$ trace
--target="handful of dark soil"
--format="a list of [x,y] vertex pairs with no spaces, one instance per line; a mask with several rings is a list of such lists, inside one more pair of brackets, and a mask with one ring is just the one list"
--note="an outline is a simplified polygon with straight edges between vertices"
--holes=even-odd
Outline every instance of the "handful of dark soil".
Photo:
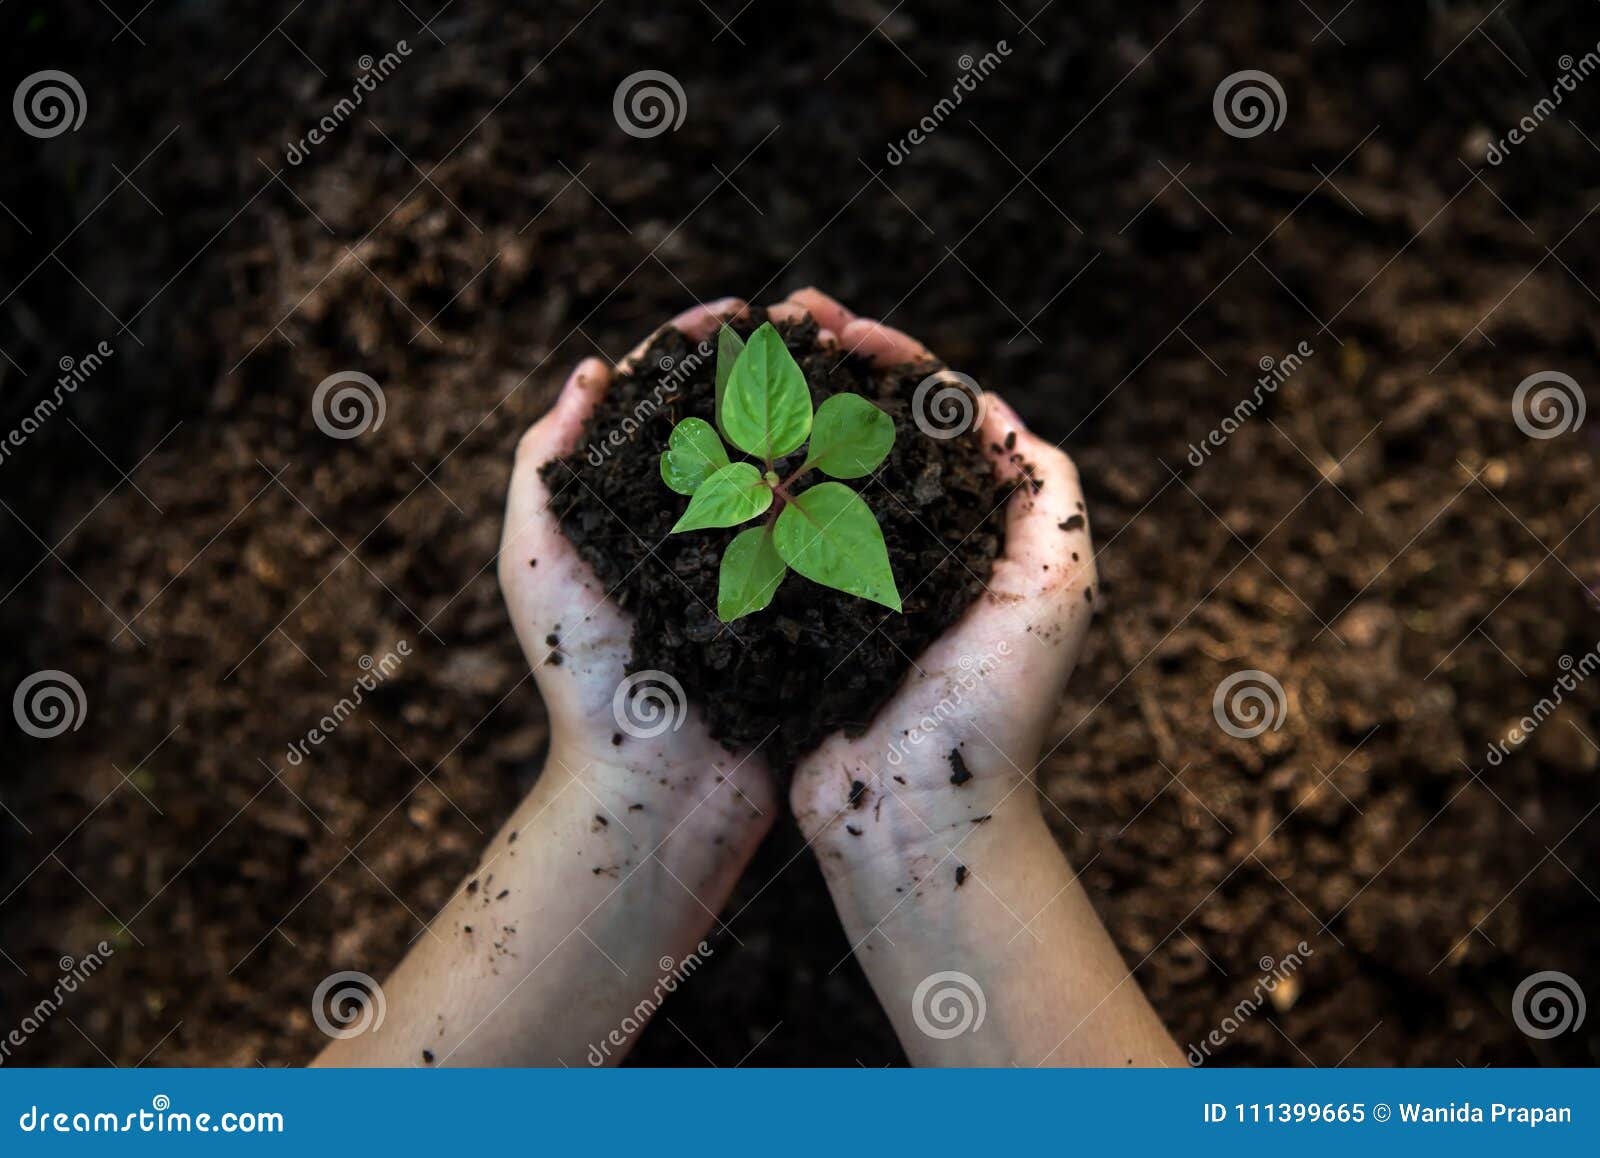
[[[891,454],[872,476],[851,482],[879,520],[904,606],[904,613],[812,583],[791,570],[768,608],[725,625],[715,615],[720,560],[739,528],[669,534],[688,501],[664,485],[658,463],[672,427],[685,417],[714,418],[715,337],[703,345],[672,329],[655,339],[633,372],[615,376],[573,455],[542,467],[562,528],[614,599],[635,618],[629,672],[653,669],[673,675],[708,718],[713,736],[731,747],[758,746],[781,773],[833,731],[861,732],[927,645],[958,619],[986,582],[994,559],[1002,550],[1005,488],[996,478],[973,430],[942,438],[925,433],[911,413],[916,386],[941,366],[927,363],[880,371],[865,359],[817,344],[815,323],[777,324],[787,346],[804,372],[815,406],[837,392],[858,393],[888,413],[896,425]],[[766,318],[756,309],[733,326],[745,338]]]

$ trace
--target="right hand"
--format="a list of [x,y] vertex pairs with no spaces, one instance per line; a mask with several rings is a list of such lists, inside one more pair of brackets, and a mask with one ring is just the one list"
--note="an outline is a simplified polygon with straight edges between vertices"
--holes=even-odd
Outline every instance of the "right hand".
[[[958,622],[917,658],[905,682],[860,737],[832,736],[799,764],[794,777],[790,801],[803,833],[817,843],[829,875],[878,858],[900,865],[911,852],[942,860],[984,815],[986,825],[1001,826],[1013,815],[1039,815],[1032,779],[1043,738],[1053,721],[1092,618],[1096,571],[1078,472],[1060,449],[1030,433],[1010,407],[992,392],[985,395],[981,442],[1001,481],[1016,481],[1022,473],[1013,456],[1030,465],[1037,490],[1024,479],[1007,502],[1004,554],[996,560],[985,591]],[[840,336],[841,344],[888,366],[928,355],[920,343],[808,290],[794,296],[783,309],[803,308]],[[863,781],[868,791],[852,806],[851,787]],[[952,751],[966,772],[957,773]]]

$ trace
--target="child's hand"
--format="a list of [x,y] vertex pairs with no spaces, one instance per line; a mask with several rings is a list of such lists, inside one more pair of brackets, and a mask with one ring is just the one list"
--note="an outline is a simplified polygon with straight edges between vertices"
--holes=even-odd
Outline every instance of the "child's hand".
[[[1016,813],[1036,814],[1039,803],[1030,781],[1043,737],[1057,710],[1093,613],[1094,559],[1077,470],[1065,453],[1028,432],[1012,409],[993,393],[985,394],[981,439],[1001,479],[1023,481],[1007,504],[1004,551],[978,600],[957,623],[918,658],[905,683],[861,737],[833,736],[799,764],[790,796],[802,831],[829,851],[822,862],[827,869],[881,856],[902,864],[911,853],[928,870],[946,859],[945,876],[961,861],[954,851],[978,824],[1001,826]],[[927,355],[919,343],[878,323],[857,320],[831,301],[822,311],[838,327],[843,345],[889,365]],[[1028,483],[1019,464],[1027,464],[1039,489]],[[852,785],[859,780],[867,789],[852,796]]]
[[[629,785],[635,804],[641,789],[640,769],[651,769],[643,794],[659,796],[673,816],[690,814],[726,774],[732,787],[717,793],[696,822],[763,814],[769,824],[777,801],[770,774],[761,756],[729,752],[712,740],[697,707],[690,703],[679,727],[667,722],[686,708],[682,692],[650,679],[624,685],[632,625],[573,547],[549,509],[550,495],[539,468],[576,450],[586,422],[610,383],[610,371],[600,358],[588,358],[575,369],[551,410],[526,432],[518,445],[499,557],[500,584],[517,633],[550,716],[552,756],[545,776],[577,775]],[[744,304],[730,299],[694,308],[667,323],[698,340],[714,332],[723,318],[741,312]],[[650,343],[648,338],[623,361],[623,368],[637,359]]]
[[[609,1064],[621,1059],[662,995],[663,977],[694,966],[715,950],[706,942],[734,884],[776,816],[777,799],[770,772],[759,755],[729,753],[712,740],[696,706],[636,699],[629,709],[624,672],[632,626],[560,530],[539,468],[576,449],[586,422],[610,381],[605,363],[589,358],[572,374],[553,409],[527,432],[516,450],[498,571],[510,615],[550,715],[550,751],[538,781],[383,988],[389,1013],[383,1032],[338,1038],[322,1054],[320,1064]],[[697,337],[706,336],[738,302],[698,307],[670,323]]]
[[[1062,451],[1028,433],[1010,407],[988,393],[981,440],[1002,479],[1025,479],[1007,503],[1005,548],[976,604],[920,657],[903,685],[860,738],[833,736],[799,764],[790,797],[800,827],[814,846],[850,943],[912,1060],[920,1064],[1008,1064],[1181,1065],[1181,1057],[1128,971],[1042,819],[1032,774],[1093,612],[1095,569],[1077,471]],[[889,365],[927,356],[919,343],[876,322],[860,319],[814,291],[802,291],[779,310],[810,313],[847,347]]]

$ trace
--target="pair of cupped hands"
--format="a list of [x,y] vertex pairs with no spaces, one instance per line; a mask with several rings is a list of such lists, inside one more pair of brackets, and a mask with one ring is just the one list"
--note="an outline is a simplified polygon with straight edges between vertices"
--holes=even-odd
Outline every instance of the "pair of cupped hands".
[[[1045,823],[1031,775],[1091,618],[1094,569],[1077,473],[1065,454],[1031,434],[994,391],[986,393],[979,435],[998,475],[1010,481],[1026,462],[1031,478],[1005,501],[1005,546],[981,594],[951,629],[913,660],[904,681],[861,736],[833,735],[798,763],[788,803],[821,867],[845,935],[911,1060],[929,1064],[1181,1064],[1181,1056],[1140,992]],[[779,781],[760,751],[729,752],[714,739],[694,702],[677,727],[646,738],[620,736],[613,704],[626,676],[632,624],[561,531],[539,468],[575,450],[614,370],[589,358],[570,376],[553,408],[521,438],[511,483],[498,570],[511,617],[549,712],[550,750],[538,782],[484,848],[478,863],[382,986],[390,1016],[381,1033],[336,1032],[319,1064],[612,1064],[622,1058],[667,992],[708,957],[739,943],[735,889],[779,812]],[[928,358],[921,344],[809,288],[768,309],[773,320],[813,317],[826,341],[887,366]],[[668,322],[699,342],[747,307],[731,299],[697,307]],[[774,882],[752,883],[746,909]],[[617,370],[643,356],[648,339]]]
[[[948,829],[1003,802],[1037,810],[1030,776],[1092,616],[1093,561],[1076,469],[1059,448],[1033,435],[994,390],[982,395],[981,442],[1000,479],[1014,478],[1024,460],[1041,486],[1017,487],[1006,510],[1004,549],[976,602],[910,668],[908,678],[861,736],[834,735],[800,762],[793,777],[788,800],[807,840],[840,849],[848,863],[910,848],[940,854]],[[693,703],[682,726],[643,745],[613,745],[613,700],[629,659],[631,623],[575,551],[549,508],[550,495],[538,468],[575,450],[612,374],[634,365],[650,344],[647,338],[613,371],[600,358],[587,358],[571,373],[552,409],[524,434],[517,449],[499,561],[499,579],[513,622],[549,712],[553,764],[611,787],[640,791],[637,761],[646,760],[660,798],[658,812],[694,833],[739,824],[764,831],[777,814],[778,782],[760,752],[729,752],[713,739]],[[809,287],[768,308],[771,321],[813,318],[824,341],[888,367],[932,358],[920,341],[866,317]],[[667,323],[699,342],[748,309],[740,299],[726,299],[692,308]],[[997,657],[978,680],[964,679],[959,712],[934,711],[981,656]],[[852,820],[852,785],[859,779],[874,793],[873,824]],[[973,780],[952,785],[950,751],[959,750]],[[563,662],[548,664],[550,634],[559,633]],[[901,743],[893,767],[886,759],[896,741]]]

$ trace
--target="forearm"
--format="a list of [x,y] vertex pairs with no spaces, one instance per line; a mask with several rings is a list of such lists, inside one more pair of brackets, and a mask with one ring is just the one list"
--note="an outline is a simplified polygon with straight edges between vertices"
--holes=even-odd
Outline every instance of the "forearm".
[[1180,1065],[1183,1059],[1128,970],[1038,811],[1030,787],[1002,794],[981,783],[972,785],[994,804],[970,802],[956,791],[930,800],[892,795],[864,812],[844,815],[819,842],[825,876],[856,954],[914,1064],[947,1065]]
[[485,849],[479,865],[416,942],[396,972],[383,985],[387,1016],[380,1030],[333,1042],[317,1061],[324,1065],[394,1065],[595,1064],[619,1061],[659,1000],[663,977],[698,966],[698,947],[770,822],[712,768],[691,774],[641,767],[588,767],[554,749],[538,784]]

